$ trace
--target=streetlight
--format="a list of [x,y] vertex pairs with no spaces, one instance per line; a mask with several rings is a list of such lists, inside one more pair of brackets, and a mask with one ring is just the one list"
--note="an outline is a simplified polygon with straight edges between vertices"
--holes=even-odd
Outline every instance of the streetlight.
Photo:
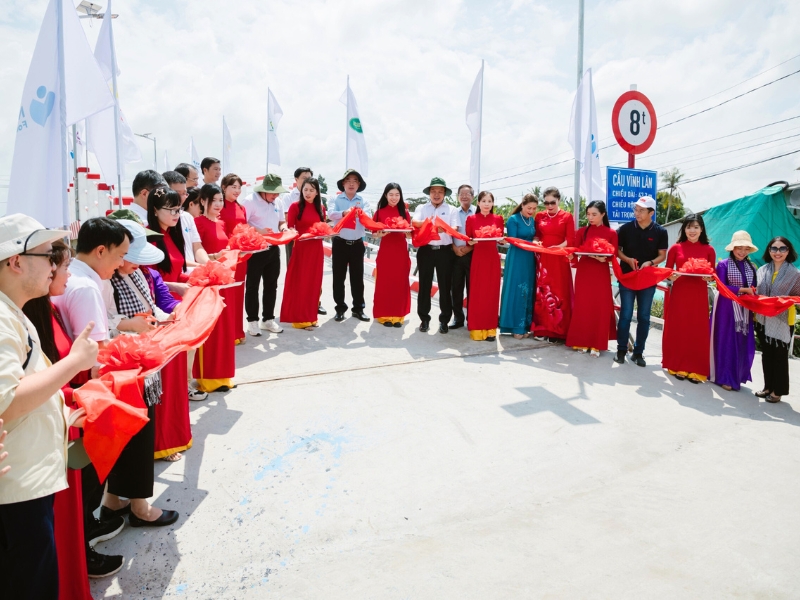
[[[78,6],[76,6],[76,11],[80,14],[79,18],[84,19],[89,18],[100,19],[104,19],[104,13],[101,13],[102,8],[100,5],[92,3],[86,0],[82,0]],[[117,18],[118,14],[112,14],[112,18]]]
[[144,138],[149,140],[153,142],[154,146],[154,171],[158,171],[157,155],[157,151],[156,138],[152,133],[148,133],[142,134],[135,133],[136,136]]

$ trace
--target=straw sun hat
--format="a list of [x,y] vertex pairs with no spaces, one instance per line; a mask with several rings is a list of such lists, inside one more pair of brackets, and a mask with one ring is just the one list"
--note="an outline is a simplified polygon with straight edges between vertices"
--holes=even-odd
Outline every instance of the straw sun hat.
[[750,234],[743,230],[735,232],[732,237],[731,242],[725,247],[725,251],[731,252],[736,247],[749,247],[749,253],[758,252],[758,248],[753,243]]

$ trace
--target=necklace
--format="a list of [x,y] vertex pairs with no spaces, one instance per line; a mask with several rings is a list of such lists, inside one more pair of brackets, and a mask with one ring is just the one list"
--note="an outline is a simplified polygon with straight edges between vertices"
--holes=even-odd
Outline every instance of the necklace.
[[521,212],[520,215],[522,219],[524,224],[529,227],[531,226],[533,219],[533,217],[532,217],[528,220],[525,219],[524,214],[523,216]]

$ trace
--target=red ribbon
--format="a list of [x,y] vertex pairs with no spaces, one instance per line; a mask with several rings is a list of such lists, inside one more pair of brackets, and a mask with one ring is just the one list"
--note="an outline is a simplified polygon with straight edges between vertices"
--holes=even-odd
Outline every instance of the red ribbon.
[[452,237],[466,242],[470,241],[469,237],[459,232],[453,228],[438,216],[436,216],[433,222],[437,228],[441,228],[444,232]]
[[412,245],[418,248],[426,245],[433,241],[439,240],[441,239],[436,228],[435,227],[431,218],[427,218],[423,222],[421,226],[412,230]]
[[512,237],[506,237],[504,241],[521,249],[541,254],[545,254],[566,257],[574,253],[578,249],[573,247],[549,248],[536,244],[532,242]]
[[376,222],[360,208],[356,210],[358,214],[358,219],[363,226],[368,230],[373,231],[378,231],[388,228],[384,223]]
[[354,229],[358,215],[359,209],[355,209],[349,211],[347,215],[340,220],[332,229],[332,233],[339,233],[343,229]]

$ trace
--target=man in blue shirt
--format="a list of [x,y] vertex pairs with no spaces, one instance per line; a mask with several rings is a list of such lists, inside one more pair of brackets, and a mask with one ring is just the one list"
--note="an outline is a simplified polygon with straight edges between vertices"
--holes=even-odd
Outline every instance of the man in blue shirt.
[[[465,294],[465,287],[468,296],[469,290],[471,261],[472,257],[472,246],[463,241],[453,238],[453,249],[455,257],[453,264],[451,295],[453,311],[453,322],[449,325],[449,329],[457,329],[464,326],[465,320],[463,305]],[[466,220],[468,216],[475,214],[476,210],[472,203],[474,199],[474,192],[470,184],[462,184],[457,191],[458,199],[461,206],[456,212],[459,219],[459,232],[465,233]]]
[[[371,320],[364,314],[364,282],[363,277],[365,246],[363,240],[365,229],[358,220],[353,229],[343,228],[337,237],[333,237],[332,244],[333,293],[336,314],[334,320],[338,322],[343,321],[348,307],[345,298],[345,280],[349,267],[352,302],[352,315],[363,322]],[[356,170],[348,169],[341,180],[336,183],[341,193],[334,200],[328,214],[329,219],[335,224],[348,215],[350,211],[360,208],[371,217],[372,213],[370,205],[359,193],[365,189],[366,184],[362,176]]]

